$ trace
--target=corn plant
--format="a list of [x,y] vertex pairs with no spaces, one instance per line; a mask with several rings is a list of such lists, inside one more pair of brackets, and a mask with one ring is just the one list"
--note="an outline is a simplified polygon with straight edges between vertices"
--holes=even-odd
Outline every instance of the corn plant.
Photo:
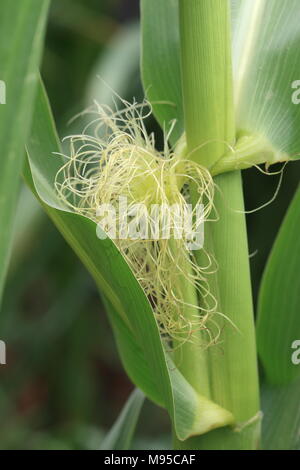
[[[97,102],[82,114],[85,124],[82,131],[68,138],[63,150],[57,134],[46,92],[40,80],[35,99],[30,94],[33,118],[29,137],[21,135],[19,145],[27,138],[24,178],[52,220],[95,279],[109,318],[123,365],[132,382],[150,400],[167,410],[170,418],[175,449],[228,449],[299,448],[299,369],[290,356],[300,337],[298,313],[299,285],[298,274],[299,258],[299,192],[295,197],[279,233],[263,277],[258,307],[256,340],[241,171],[254,166],[264,165],[266,174],[272,164],[296,160],[300,145],[299,120],[300,51],[299,6],[298,0],[152,0],[141,0],[142,55],[141,72],[146,98],[143,103],[130,103],[114,94],[114,109]],[[198,228],[197,209],[201,204],[205,232],[204,244],[191,251],[186,239],[143,236],[134,240],[114,235],[99,223],[99,206],[115,205],[124,196],[132,208],[138,204],[145,206],[178,204],[180,216],[191,206],[193,233]],[[103,444],[102,448],[128,448],[143,397],[137,390]],[[152,111],[163,131],[163,148],[158,148],[155,137],[147,132],[146,118]],[[141,209],[131,213],[131,221],[137,229],[142,218]],[[259,354],[263,368],[261,380],[258,375],[257,358]],[[30,12],[30,0],[23,1],[24,11]],[[13,7],[7,3],[7,12],[14,15]],[[41,2],[45,9],[41,14],[44,21],[47,2]],[[7,242],[0,246],[6,252]],[[8,157],[6,165],[14,165]]]

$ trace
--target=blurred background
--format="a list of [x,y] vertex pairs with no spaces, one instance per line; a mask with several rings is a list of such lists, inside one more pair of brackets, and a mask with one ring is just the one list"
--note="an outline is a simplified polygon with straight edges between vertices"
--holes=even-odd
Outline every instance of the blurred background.
[[[10,270],[0,317],[0,336],[7,344],[7,366],[0,366],[0,449],[98,449],[103,436],[114,422],[133,387],[122,368],[107,319],[96,288],[89,275],[43,212],[27,189],[23,186],[20,196]],[[126,99],[143,99],[143,92],[139,75],[139,0],[52,0],[42,70],[44,80],[61,137],[74,132],[78,122],[70,124],[70,119],[97,99],[101,103],[110,103],[112,91],[104,82]],[[279,195],[271,205],[247,217],[249,236],[254,297],[256,303],[260,278],[271,246],[285,212],[297,186],[300,161],[286,167]],[[169,423],[165,412],[146,401],[141,417],[134,447],[156,449],[169,445]],[[244,172],[246,210],[255,209],[271,199],[276,190],[279,176],[265,176],[255,169]],[[153,119],[148,121],[149,130],[161,135],[157,125]]]

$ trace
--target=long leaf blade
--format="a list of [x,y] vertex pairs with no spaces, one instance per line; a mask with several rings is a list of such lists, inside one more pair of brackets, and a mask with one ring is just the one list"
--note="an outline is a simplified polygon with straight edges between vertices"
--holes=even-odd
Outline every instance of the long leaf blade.
[[179,138],[183,131],[183,107],[181,90],[180,71],[179,36],[179,13],[178,0],[141,0],[142,46],[142,77],[144,82],[148,98],[152,104],[154,112],[158,120],[162,127],[169,125],[172,120],[176,120],[177,124],[171,137],[175,141]]
[[[286,3],[275,0],[232,0],[232,47],[234,71],[234,86],[237,120],[237,134],[260,135],[277,151],[281,153],[284,160],[288,157],[295,158],[300,157],[300,136],[297,125],[300,121],[300,79],[298,71],[300,66],[300,32],[299,23],[300,5],[298,0],[290,0]],[[183,112],[180,77],[180,62],[178,24],[178,0],[142,0],[142,19],[143,43],[149,36],[153,39],[147,43],[147,52],[143,51],[142,70],[143,79],[148,97],[153,104],[155,115],[162,126],[167,126],[172,119],[178,120],[175,131],[171,137],[174,144],[183,132]],[[162,104],[155,104],[158,100]],[[159,36],[159,41],[155,40]]]
[[295,364],[292,358],[294,351],[292,347],[294,342],[300,339],[299,295],[300,289],[300,239],[299,235],[300,219],[300,190],[299,188],[283,222],[273,248],[264,273],[259,295],[257,328],[258,348],[260,358],[263,364],[268,381],[275,384],[287,384],[300,376],[300,365]]
[[145,398],[144,394],[139,389],[135,389],[131,394],[128,399],[118,418],[109,432],[101,443],[100,450],[129,450],[143,403]]
[[7,268],[12,230],[24,153],[24,147],[30,127],[34,96],[38,77],[37,69],[40,60],[46,19],[49,4],[49,0],[42,0],[38,2],[34,0],[2,0],[1,4],[0,27],[0,66],[1,90],[2,94],[0,108],[0,136],[1,158],[0,187],[0,296],[1,296]]
[[264,415],[263,424],[263,435],[262,448],[268,450],[300,450],[300,412],[299,401],[300,379],[286,386],[272,386],[263,384],[262,389],[262,407]]
[[299,91],[300,83],[299,69],[300,65],[300,29],[299,25],[300,5],[299,0],[292,0],[281,2],[274,0],[243,0],[236,3],[238,14],[233,37],[233,54],[235,73],[235,94],[237,113],[237,125],[239,131],[262,134],[278,150],[294,158],[298,158],[300,154],[300,136],[297,125],[300,121]]

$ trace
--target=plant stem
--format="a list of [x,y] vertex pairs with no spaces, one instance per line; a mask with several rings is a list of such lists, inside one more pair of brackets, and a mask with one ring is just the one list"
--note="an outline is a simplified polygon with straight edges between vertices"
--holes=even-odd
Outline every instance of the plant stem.
[[234,143],[234,119],[232,89],[231,44],[231,37],[229,15],[229,9],[227,0],[179,0],[180,10],[182,81],[186,133],[188,148],[191,153],[191,158],[205,166],[210,167],[222,156],[227,148],[223,141]]
[[[259,435],[259,394],[255,338],[247,239],[241,178],[239,171],[216,177],[215,181],[220,190],[216,197],[215,204],[220,218],[219,222],[206,226],[206,250],[215,255],[218,265],[217,274],[211,275],[210,290],[218,301],[218,311],[227,317],[227,320],[220,316],[216,318],[222,331],[222,344],[218,347],[210,348],[207,352],[211,399],[233,413],[239,426],[234,431],[230,428],[222,428],[181,443],[175,440],[176,448],[193,449],[251,449],[256,448]],[[180,15],[183,95],[184,99],[185,125],[188,147],[191,157],[199,163],[209,167],[215,163],[226,151],[225,142],[234,143],[234,122],[231,69],[231,53],[229,2],[225,0],[180,0]],[[201,263],[201,253],[196,257]]]

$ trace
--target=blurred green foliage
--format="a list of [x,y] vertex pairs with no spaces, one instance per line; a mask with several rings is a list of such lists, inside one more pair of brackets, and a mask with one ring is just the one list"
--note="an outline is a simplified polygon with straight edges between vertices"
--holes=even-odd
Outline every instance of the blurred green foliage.
[[[87,273],[55,228],[44,214],[27,189],[23,187],[15,227],[15,239],[10,270],[0,317],[0,337],[7,342],[7,365],[0,368],[0,449],[66,449],[99,448],[103,435],[115,420],[132,387],[119,361],[109,326],[95,286]],[[96,74],[101,76],[127,99],[143,97],[138,67],[139,62],[136,23],[138,16],[138,0],[52,0],[42,71],[43,76],[61,137],[70,133],[69,119],[88,105],[96,91],[98,99],[107,96],[107,89],[100,79],[97,91]],[[279,226],[298,183],[297,162],[287,166],[280,192],[275,202],[266,208],[248,216],[248,222],[252,275],[255,300],[264,264]],[[167,436],[169,425],[166,413],[147,403],[142,413],[135,448],[157,448],[169,445],[168,437],[158,437],[158,429],[162,436]],[[244,172],[244,178],[247,210],[252,210],[273,197],[278,181],[278,176],[265,176],[255,169]],[[116,45],[127,39],[128,52],[120,55],[116,55]],[[150,119],[149,130],[158,131],[157,123]],[[122,80],[112,80],[119,76],[127,77]],[[125,29],[125,36],[117,38]],[[126,64],[132,68],[125,72]]]
[[[0,449],[66,449],[99,448],[103,435],[114,421],[133,387],[122,369],[115,347],[110,329],[95,285],[86,271],[39,206],[27,188],[23,187],[20,196],[19,206],[15,224],[15,236],[10,269],[0,317],[0,337],[7,343],[7,365],[0,368]],[[102,75],[102,58],[109,62],[110,46],[124,29],[129,31],[132,23],[137,35],[136,21],[138,2],[114,0],[53,0],[49,20],[42,72],[61,136],[70,133],[69,119],[86,106],[91,82],[95,84],[96,74]],[[148,403],[143,413],[147,426],[139,426],[139,439],[149,439],[156,434],[156,427],[159,422],[163,433],[169,431],[166,414]],[[138,67],[138,47],[135,47],[136,58],[124,91],[126,99],[142,95]],[[107,93],[107,89],[99,79],[99,94]],[[121,75],[117,68],[110,73]],[[117,61],[113,66],[122,67]]]

